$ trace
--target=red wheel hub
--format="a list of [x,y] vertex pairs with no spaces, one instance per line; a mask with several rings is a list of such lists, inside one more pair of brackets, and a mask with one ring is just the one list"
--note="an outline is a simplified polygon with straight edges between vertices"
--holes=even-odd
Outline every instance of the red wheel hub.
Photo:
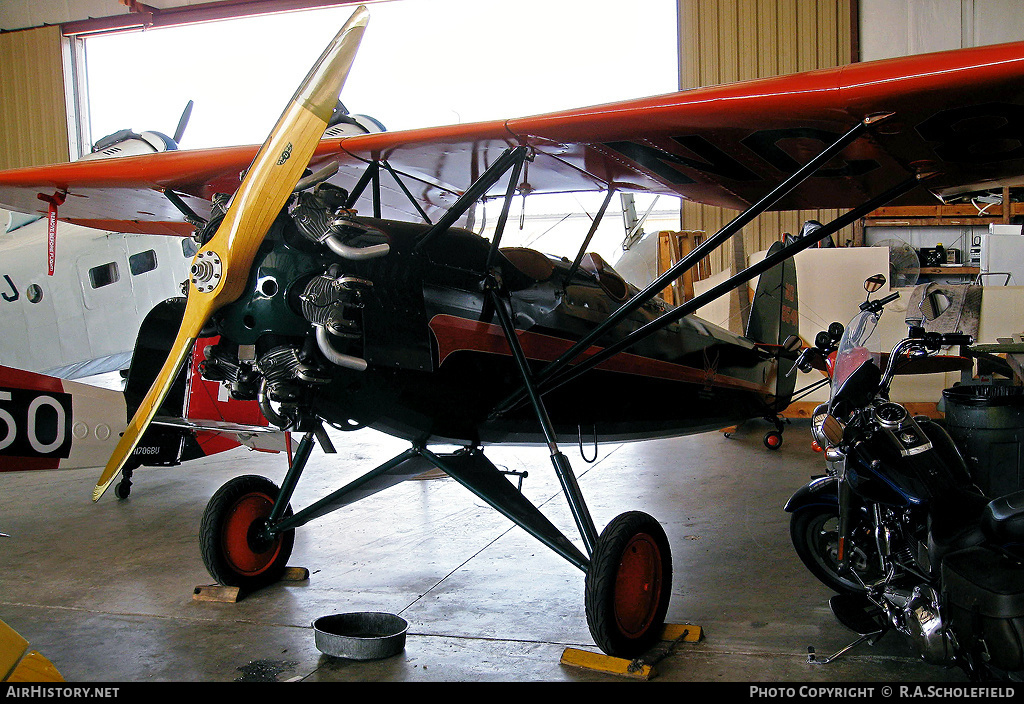
[[281,547],[281,541],[276,539],[268,542],[259,538],[255,533],[270,514],[273,506],[273,500],[264,494],[254,493],[241,497],[227,514],[223,527],[223,537],[224,557],[236,571],[247,576],[258,575],[273,563]]
[[621,632],[630,637],[642,635],[650,626],[661,598],[663,569],[661,553],[655,541],[646,533],[639,533],[631,538],[624,549],[615,582],[614,601],[615,618]]

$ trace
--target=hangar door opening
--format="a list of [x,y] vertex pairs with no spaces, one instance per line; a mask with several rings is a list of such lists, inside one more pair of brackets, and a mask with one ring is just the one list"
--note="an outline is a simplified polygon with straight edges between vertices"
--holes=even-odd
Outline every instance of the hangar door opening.
[[[638,0],[628,5],[577,0],[521,0],[515,3],[473,0],[395,0],[370,4],[371,21],[341,99],[350,112],[369,115],[391,130],[510,118],[673,92],[679,87],[679,50],[676,0]],[[262,143],[310,65],[352,11],[351,5],[167,28],[92,36],[84,40],[91,142],[123,129],[153,130],[172,135],[187,102],[195,103],[180,146],[187,149]],[[584,196],[534,196],[517,204],[516,224],[502,241],[573,257],[603,199],[601,193]],[[612,263],[623,254],[625,204],[616,197],[590,247]],[[638,196],[631,207],[647,217],[646,230],[679,229],[679,199]],[[495,215],[480,219],[493,225]]]

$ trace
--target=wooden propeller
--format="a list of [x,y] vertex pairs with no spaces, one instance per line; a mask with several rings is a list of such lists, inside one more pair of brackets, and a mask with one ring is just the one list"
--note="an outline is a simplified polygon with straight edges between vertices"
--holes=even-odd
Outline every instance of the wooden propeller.
[[369,17],[366,7],[360,6],[328,46],[301,84],[247,171],[216,233],[197,253],[193,261],[184,317],[167,359],[128,425],[99,479],[93,493],[93,502],[100,498],[124,466],[164,399],[174,379],[187,358],[201,330],[214,312],[237,299],[243,293],[256,252],[301,176],[326,128],[356,54]]

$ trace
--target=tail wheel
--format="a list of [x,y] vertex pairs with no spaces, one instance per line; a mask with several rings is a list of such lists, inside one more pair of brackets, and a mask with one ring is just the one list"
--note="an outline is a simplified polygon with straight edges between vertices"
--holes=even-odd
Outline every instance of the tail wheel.
[[[220,488],[209,502],[203,516],[200,528],[200,542],[202,559],[212,577],[220,584],[254,590],[279,580],[286,567],[294,542],[294,530],[285,531],[268,539],[263,532],[280,489],[274,483],[260,476],[247,475],[232,479]],[[292,514],[289,506],[286,515]]]
[[618,657],[635,657],[644,653],[660,640],[671,593],[672,568],[669,542],[661,525],[650,515],[640,512],[629,512],[614,518],[598,539],[587,575],[585,586],[585,602],[588,625],[597,645],[606,653]]
[[783,443],[783,436],[781,432],[776,430],[772,430],[765,434],[763,441],[764,445],[769,449],[775,450],[780,449]]

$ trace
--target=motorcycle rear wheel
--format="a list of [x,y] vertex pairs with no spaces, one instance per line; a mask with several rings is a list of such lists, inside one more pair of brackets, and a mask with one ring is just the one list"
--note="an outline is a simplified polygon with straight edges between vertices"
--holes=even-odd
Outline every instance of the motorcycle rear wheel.
[[861,594],[865,591],[860,582],[870,583],[880,578],[881,574],[877,549],[866,523],[855,521],[851,528],[848,540],[849,564],[860,578],[840,572],[838,556],[838,531],[839,515],[837,506],[818,505],[801,508],[792,515],[790,525],[791,538],[798,556],[810,572],[827,587],[839,593]]

